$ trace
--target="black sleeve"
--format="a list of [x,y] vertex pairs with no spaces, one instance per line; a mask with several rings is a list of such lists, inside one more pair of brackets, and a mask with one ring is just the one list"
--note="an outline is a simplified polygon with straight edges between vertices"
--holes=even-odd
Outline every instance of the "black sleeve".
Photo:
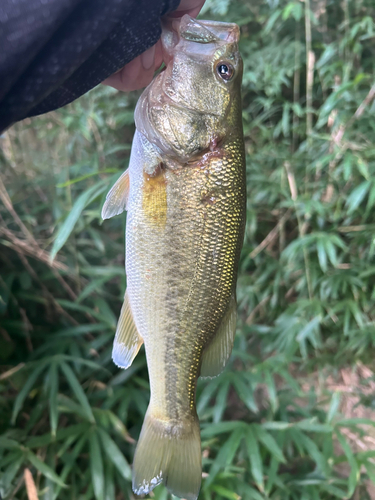
[[53,110],[74,100],[95,86],[156,43],[161,34],[160,17],[168,12],[177,8],[180,0],[0,0],[0,132],[18,120]]

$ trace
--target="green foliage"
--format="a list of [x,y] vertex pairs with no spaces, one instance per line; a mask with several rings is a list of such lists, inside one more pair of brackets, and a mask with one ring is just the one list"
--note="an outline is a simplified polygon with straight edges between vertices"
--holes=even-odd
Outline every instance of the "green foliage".
[[[199,380],[197,394],[198,413],[201,421],[204,477],[200,500],[319,500],[369,498],[368,480],[375,482],[374,451],[366,445],[366,436],[374,437],[373,389],[375,270],[375,148],[371,139],[374,133],[374,4],[368,0],[323,2],[208,0],[203,17],[236,22],[242,29],[241,50],[244,60],[243,113],[247,158],[248,207],[246,237],[241,260],[238,290],[239,320],[233,355],[225,372],[214,380]],[[143,350],[129,369],[121,372],[111,362],[111,347],[125,287],[124,258],[124,216],[101,223],[100,212],[106,192],[127,166],[134,128],[133,111],[137,97],[100,86],[61,110],[16,125],[2,137],[0,190],[0,358],[3,369],[0,378],[0,496],[5,499],[27,499],[22,472],[27,467],[32,472],[41,500],[132,499],[130,466],[149,397],[147,369]],[[363,414],[345,409],[345,386],[331,383],[347,367],[365,372],[362,385],[355,377],[350,391]],[[168,500],[168,492],[161,486],[153,491],[155,500]]]

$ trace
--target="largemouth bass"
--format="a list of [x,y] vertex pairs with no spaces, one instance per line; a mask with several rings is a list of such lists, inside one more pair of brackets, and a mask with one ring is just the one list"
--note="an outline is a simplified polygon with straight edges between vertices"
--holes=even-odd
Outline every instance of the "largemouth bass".
[[133,469],[133,489],[136,494],[147,494],[162,481],[173,494],[191,500],[195,500],[199,493],[202,475],[200,433],[195,401],[196,382],[199,376],[217,376],[222,370],[231,352],[236,324],[236,283],[238,263],[243,240],[246,205],[245,161],[242,130],[240,90],[242,74],[242,61],[238,50],[239,28],[234,24],[195,20],[186,15],[163,31],[162,40],[166,69],[157,75],[141,96],[135,111],[136,130],[133,142],[129,168],[120,178],[108,194],[102,213],[103,218],[109,218],[127,209],[126,246],[127,289],[113,347],[113,361],[123,369],[130,366],[140,347],[144,342],[150,381],[151,397],[136,450]]

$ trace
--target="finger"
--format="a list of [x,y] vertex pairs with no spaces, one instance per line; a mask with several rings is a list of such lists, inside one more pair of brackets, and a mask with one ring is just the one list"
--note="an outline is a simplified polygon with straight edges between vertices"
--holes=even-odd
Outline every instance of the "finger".
[[151,81],[154,75],[155,59],[155,45],[129,63],[119,71],[102,82],[103,84],[111,86],[121,91],[128,91],[140,89],[148,85]]
[[127,91],[134,90],[137,81],[138,75],[142,66],[141,63],[140,56],[139,56],[133,60],[116,73],[112,75],[102,82],[103,84],[111,86],[118,90]]
[[203,6],[205,2],[205,0],[181,0],[181,1],[176,11],[173,12],[168,15],[171,17],[181,17],[186,14],[190,15],[192,17],[196,17],[199,13]]
[[151,68],[154,68],[155,56],[155,44],[140,55],[142,64],[144,70],[147,71]]
[[157,71],[160,67],[164,61],[163,58],[163,50],[161,40],[159,40],[155,46],[155,59],[154,70]]

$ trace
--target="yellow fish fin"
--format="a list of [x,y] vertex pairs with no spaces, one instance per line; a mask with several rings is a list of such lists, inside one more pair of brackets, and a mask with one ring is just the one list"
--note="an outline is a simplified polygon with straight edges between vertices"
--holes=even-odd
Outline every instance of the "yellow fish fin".
[[171,493],[187,500],[196,500],[199,493],[202,477],[200,431],[198,418],[180,423],[174,427],[169,420],[162,420],[155,417],[149,407],[145,418],[135,454],[133,466],[133,491],[138,495],[147,494],[159,484],[163,482]]
[[231,353],[236,329],[237,307],[235,296],[233,294],[230,300],[228,307],[221,324],[218,329],[214,337],[204,351],[203,351],[200,375],[202,377],[214,377],[220,374],[224,368]]
[[129,173],[128,168],[120,177],[108,193],[104,204],[102,210],[102,219],[108,219],[114,216],[122,213],[126,208],[127,203],[129,194]]
[[124,301],[117,326],[112,353],[112,358],[115,364],[120,367],[126,369],[131,365],[141,346],[143,344],[143,340],[140,336],[135,325],[130,307],[127,291],[125,292]]

